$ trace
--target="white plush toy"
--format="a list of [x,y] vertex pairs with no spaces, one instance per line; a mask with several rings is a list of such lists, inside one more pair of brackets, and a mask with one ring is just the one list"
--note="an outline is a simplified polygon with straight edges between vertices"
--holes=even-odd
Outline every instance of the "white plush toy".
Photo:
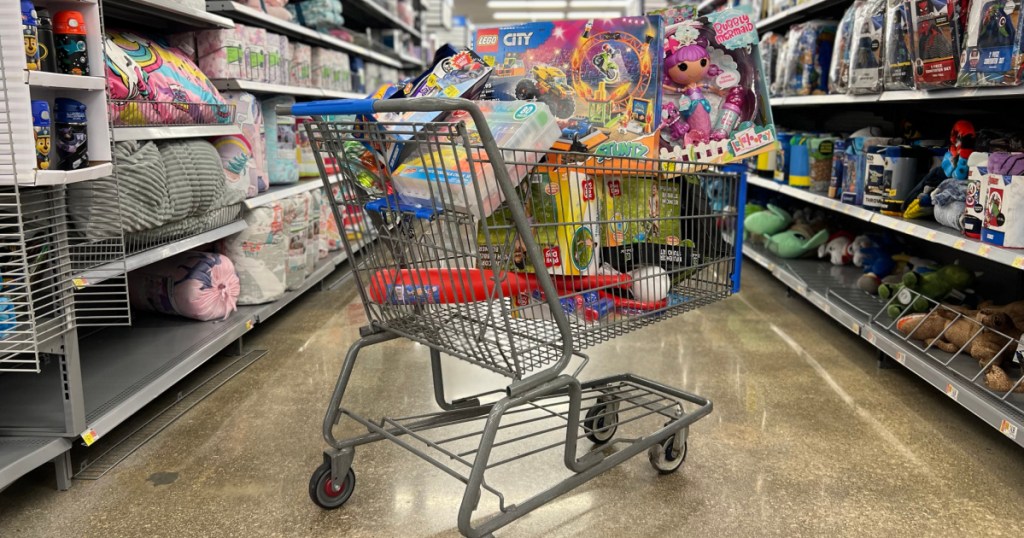
[[647,303],[654,303],[662,300],[667,297],[671,287],[671,280],[666,271],[660,267],[656,266],[648,266],[636,269],[628,273],[633,281],[631,288],[632,295],[635,300]]

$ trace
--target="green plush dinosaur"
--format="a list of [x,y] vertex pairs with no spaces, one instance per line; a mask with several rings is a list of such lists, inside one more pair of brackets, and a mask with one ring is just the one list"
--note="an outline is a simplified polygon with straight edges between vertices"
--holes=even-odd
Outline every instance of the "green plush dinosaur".
[[798,258],[816,251],[818,247],[827,242],[830,233],[823,229],[814,234],[808,225],[798,224],[788,230],[766,237],[765,243],[768,251],[782,258]]
[[766,210],[756,212],[747,216],[744,221],[744,228],[752,234],[759,235],[769,235],[774,234],[786,229],[792,223],[792,218],[790,214],[781,208],[772,204],[768,204]]
[[934,271],[926,273],[920,273],[912,271],[905,273],[899,283],[891,284],[884,284],[879,287],[879,296],[886,301],[896,297],[887,307],[887,314],[893,318],[897,318],[905,314],[926,312],[931,309],[932,301],[938,302],[944,300],[952,293],[956,291],[962,292],[966,290],[973,284],[975,276],[971,270],[956,264],[943,266]]

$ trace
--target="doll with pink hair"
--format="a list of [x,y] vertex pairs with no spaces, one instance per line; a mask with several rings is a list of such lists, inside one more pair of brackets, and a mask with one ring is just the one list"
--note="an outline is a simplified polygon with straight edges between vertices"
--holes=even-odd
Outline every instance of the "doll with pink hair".
[[708,40],[698,33],[698,24],[693,21],[683,21],[665,40],[665,51],[663,88],[667,91],[685,96],[688,100],[688,105],[681,106],[682,100],[678,103],[668,102],[664,104],[666,115],[666,125],[672,140],[683,140],[684,145],[688,145],[723,139],[721,130],[713,130],[711,123],[711,104],[704,95],[705,90],[713,89],[705,79],[715,77],[722,73],[721,69],[712,63],[708,49]]

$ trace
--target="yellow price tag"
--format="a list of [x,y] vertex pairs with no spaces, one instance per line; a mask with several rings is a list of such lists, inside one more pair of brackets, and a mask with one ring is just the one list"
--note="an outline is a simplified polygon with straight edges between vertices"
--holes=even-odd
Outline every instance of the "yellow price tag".
[[1012,267],[1019,269],[1024,268],[1024,256],[1019,256],[1014,259],[1012,263]]
[[437,86],[437,76],[433,74],[429,75],[426,82],[427,86],[432,88]]
[[254,327],[254,323],[253,320],[249,319],[251,320],[247,320],[245,324],[245,327],[247,331],[252,329]]
[[999,431],[1008,437],[1012,439],[1016,439],[1018,429],[1015,425],[1004,419],[1001,422],[999,429]]
[[980,256],[987,256],[992,248],[988,245],[981,245],[977,250],[977,254]]
[[90,446],[96,441],[98,437],[94,429],[90,428],[84,432],[81,436],[82,439],[86,445],[86,446]]
[[447,97],[454,98],[459,96],[459,90],[454,86],[447,86],[443,92]]
[[966,241],[963,239],[959,239],[954,242],[953,247],[957,249],[962,249],[966,246]]
[[916,227],[916,225],[912,223],[906,223],[905,227],[904,228],[904,232],[908,234],[913,234]]
[[937,232],[933,230],[927,233],[925,237],[929,241],[933,241],[935,240],[937,236]]
[[83,278],[73,278],[72,282],[74,286],[78,289],[82,289],[88,285],[88,283],[87,279]]

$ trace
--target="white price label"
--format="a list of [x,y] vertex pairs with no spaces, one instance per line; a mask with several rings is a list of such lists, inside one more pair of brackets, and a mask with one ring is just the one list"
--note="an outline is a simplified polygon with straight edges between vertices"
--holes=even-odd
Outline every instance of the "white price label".
[[874,332],[872,331],[868,331],[865,336],[865,339],[870,343],[875,344],[876,340],[876,336]]
[[999,431],[1008,437],[1012,439],[1016,440],[1017,437],[1018,427],[1009,421],[1004,419],[1000,424]]
[[895,360],[901,364],[906,364],[906,354],[902,352],[898,351],[895,356]]
[[959,392],[952,384],[947,384],[945,392],[949,397],[955,400],[958,400],[958,396]]

